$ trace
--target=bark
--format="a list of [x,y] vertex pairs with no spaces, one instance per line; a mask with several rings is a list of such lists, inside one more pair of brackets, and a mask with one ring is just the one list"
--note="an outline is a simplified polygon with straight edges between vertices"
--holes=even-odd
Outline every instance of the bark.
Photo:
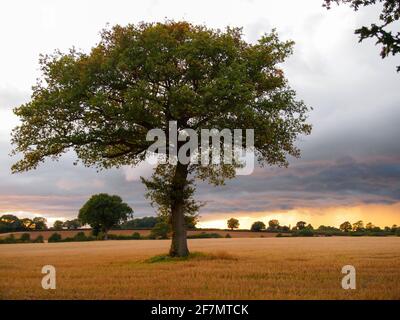
[[184,196],[183,192],[187,181],[188,170],[188,166],[182,164],[178,162],[173,180],[173,201],[171,207],[171,216],[172,236],[172,240],[169,255],[173,257],[184,257],[189,255],[189,252],[187,244],[187,233],[185,221],[184,216]]

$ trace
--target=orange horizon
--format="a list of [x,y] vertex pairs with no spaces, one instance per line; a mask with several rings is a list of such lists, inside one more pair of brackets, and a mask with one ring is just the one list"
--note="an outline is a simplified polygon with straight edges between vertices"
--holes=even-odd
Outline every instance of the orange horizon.
[[[244,211],[240,212],[200,213],[200,220],[197,225],[200,228],[208,228],[227,229],[227,220],[232,217],[237,218],[240,223],[239,229],[250,229],[252,223],[256,221],[262,221],[267,225],[269,220],[277,219],[281,225],[285,225],[293,227],[298,221],[304,221],[311,224],[315,229],[322,225],[338,227],[340,224],[346,221],[353,223],[357,221],[362,220],[365,224],[369,222],[382,228],[386,226],[390,227],[395,224],[400,225],[400,202],[389,205],[380,205],[376,204],[332,207],[308,208],[307,207],[288,210],[279,210],[260,212],[252,212]],[[65,215],[53,216],[35,211],[21,210],[0,210],[0,215],[9,214],[15,215],[19,218],[31,218],[39,216],[46,218],[50,227],[56,220],[69,220],[75,218]]]

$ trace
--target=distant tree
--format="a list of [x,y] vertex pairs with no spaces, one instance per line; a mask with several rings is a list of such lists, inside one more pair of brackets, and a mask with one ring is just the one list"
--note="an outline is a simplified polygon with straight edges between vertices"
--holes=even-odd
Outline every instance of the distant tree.
[[290,227],[285,225],[286,226],[280,226],[279,230],[283,232],[289,232],[290,231]]
[[228,228],[232,230],[235,229],[239,228],[240,224],[238,219],[234,218],[230,218],[227,222],[227,224]]
[[[376,38],[376,44],[381,44],[382,48],[380,54],[383,59],[390,55],[397,55],[400,51],[400,32],[397,31],[396,27],[391,26],[391,24],[399,20],[400,16],[400,0],[324,0],[324,6],[330,9],[333,2],[339,4],[341,3],[348,4],[356,11],[358,11],[360,7],[365,7],[371,5],[379,4],[379,9],[383,4],[381,13],[379,17],[380,22],[371,24],[369,27],[365,26],[355,30],[355,33],[359,35],[359,42],[360,42],[368,38]],[[400,72],[400,66],[398,66],[396,71]],[[396,31],[392,32],[391,27],[393,27]]]
[[0,217],[0,232],[10,232],[22,230],[22,224],[19,218],[14,215],[11,215],[7,214]]
[[339,228],[344,232],[348,232],[352,230],[352,226],[350,222],[349,221],[345,221],[345,222],[341,224]]
[[32,219],[32,221],[34,225],[34,229],[37,230],[46,230],[48,229],[47,224],[47,219],[43,217],[36,217]]
[[275,219],[273,219],[268,222],[269,228],[273,230],[277,230],[279,227],[279,221]]
[[170,233],[171,229],[170,224],[164,221],[161,221],[157,223],[151,231],[150,237],[156,239],[168,239],[168,234]]
[[366,224],[365,229],[370,231],[371,230],[375,227],[375,226],[370,222]]
[[82,222],[78,219],[75,219],[71,220],[67,220],[63,223],[63,227],[69,230],[74,230],[78,229],[82,226]]
[[53,229],[56,230],[62,230],[64,225],[64,222],[59,220],[56,220],[53,225]]
[[132,219],[122,223],[120,226],[121,229],[150,229],[154,227],[157,223],[157,222],[161,221],[160,217],[148,216],[149,217],[145,217]]
[[251,231],[257,232],[265,229],[266,227],[266,225],[261,221],[257,221],[253,223],[251,227]]
[[301,230],[305,228],[307,223],[303,221],[300,221],[296,223],[296,226],[297,230]]
[[353,224],[353,231],[363,231],[364,229],[364,224],[362,220],[360,220],[354,223]]
[[99,230],[104,233],[106,240],[108,231],[114,226],[123,221],[126,221],[132,215],[133,211],[126,203],[124,203],[120,197],[116,195],[112,196],[102,193],[104,194],[98,194],[91,197],[80,210],[78,218],[82,221],[83,224],[89,224],[96,232]]
[[370,230],[370,231],[375,232],[380,232],[383,230],[378,226],[373,226]]
[[398,227],[396,224],[393,224],[391,228],[391,232],[395,233],[397,231]]
[[313,226],[310,224],[308,224],[305,228],[309,230],[314,230]]
[[33,230],[35,229],[35,226],[32,219],[26,218],[24,218],[20,220],[21,222],[21,224],[23,228],[23,230],[28,230],[26,231]]
[[[319,231],[326,232],[337,232],[341,230],[335,227],[331,226],[320,225],[317,230]],[[350,227],[351,229],[351,224]]]

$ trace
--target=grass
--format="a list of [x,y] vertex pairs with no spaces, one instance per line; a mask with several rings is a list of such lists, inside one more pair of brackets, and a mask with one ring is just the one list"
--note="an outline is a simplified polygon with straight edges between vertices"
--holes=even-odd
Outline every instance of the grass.
[[216,253],[212,253],[194,252],[190,253],[189,256],[183,257],[170,257],[169,255],[165,254],[161,255],[157,255],[148,259],[144,261],[148,263],[173,262],[178,262],[192,260],[198,261],[201,260],[236,260],[238,259],[234,256],[228,253],[223,251],[220,251]]
[[[400,299],[400,237],[339,237],[317,238],[283,238],[270,238],[194,239],[188,241],[192,253],[187,259],[165,257],[170,241],[149,240],[105,241],[32,244],[5,244],[0,246],[0,299]],[[41,267],[48,264],[55,266],[57,273],[57,290],[44,290],[41,286]],[[355,266],[357,273],[357,290],[345,290],[341,289],[342,267],[349,264]]]

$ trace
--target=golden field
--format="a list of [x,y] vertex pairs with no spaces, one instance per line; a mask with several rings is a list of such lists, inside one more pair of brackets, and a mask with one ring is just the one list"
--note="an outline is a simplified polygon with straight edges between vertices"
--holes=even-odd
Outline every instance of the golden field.
[[[150,263],[147,259],[167,252],[170,242],[166,240],[99,241],[89,242],[0,245],[0,298],[5,299],[400,299],[400,237],[351,237],[313,238],[257,238],[201,239],[189,240],[190,251],[205,253],[185,261],[169,261]],[[343,290],[341,286],[341,268],[347,264],[354,265],[357,271],[357,290]],[[41,286],[41,268],[45,265],[54,265],[57,271],[57,290],[44,290]]]

